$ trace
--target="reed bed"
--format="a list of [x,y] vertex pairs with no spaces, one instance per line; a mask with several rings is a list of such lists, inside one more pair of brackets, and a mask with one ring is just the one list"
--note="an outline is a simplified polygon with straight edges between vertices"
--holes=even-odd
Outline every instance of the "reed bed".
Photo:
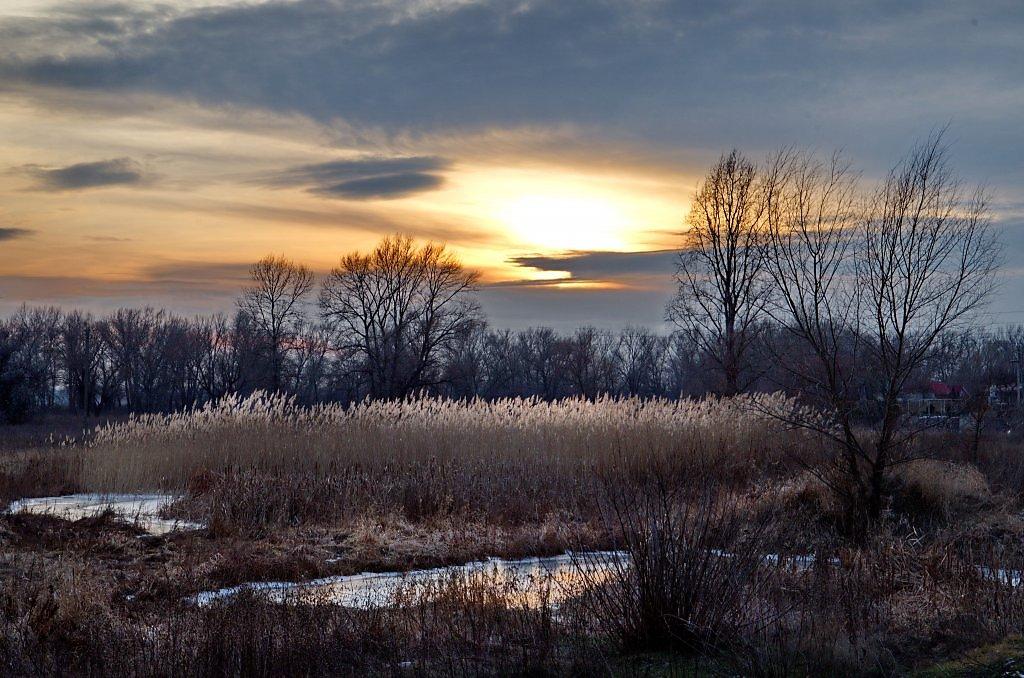
[[394,401],[369,401],[345,408],[334,404],[302,408],[289,398],[260,393],[246,398],[230,397],[204,407],[170,415],[144,415],[98,429],[91,444],[83,451],[80,483],[85,490],[120,492],[161,491],[207,497],[209,513],[228,522],[295,523],[311,518],[355,514],[371,506],[382,511],[396,509],[412,519],[460,511],[480,511],[497,520],[539,519],[553,511],[581,512],[591,504],[598,475],[628,476],[632,471],[666,463],[683,473],[709,473],[737,485],[815,443],[804,434],[787,430],[764,411],[795,406],[781,395],[676,401],[629,398],[573,399],[554,402],[532,399],[457,401],[428,397]]

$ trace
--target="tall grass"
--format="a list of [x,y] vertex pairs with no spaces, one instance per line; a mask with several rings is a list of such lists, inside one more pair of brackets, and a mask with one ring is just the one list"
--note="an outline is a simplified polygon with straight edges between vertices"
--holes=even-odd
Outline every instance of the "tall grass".
[[534,399],[464,402],[426,397],[397,401],[371,401],[345,408],[332,404],[303,409],[286,397],[257,394],[247,398],[230,397],[199,409],[171,415],[145,415],[99,429],[91,446],[83,452],[82,486],[97,491],[171,491],[207,496],[212,512],[239,518],[266,513],[270,522],[300,522],[310,516],[360,510],[369,505],[396,508],[412,519],[463,510],[483,511],[495,519],[519,520],[560,510],[577,511],[579,502],[592,503],[596,473],[611,466],[624,473],[660,462],[691,469],[711,469],[725,482],[742,483],[810,442],[804,435],[788,431],[761,411],[793,405],[779,395],[680,401],[607,398],[550,402]]

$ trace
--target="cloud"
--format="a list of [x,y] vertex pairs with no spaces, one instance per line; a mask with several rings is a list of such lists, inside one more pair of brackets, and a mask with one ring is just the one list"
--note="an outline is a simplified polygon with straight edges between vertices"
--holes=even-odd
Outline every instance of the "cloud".
[[118,308],[151,306],[171,310],[184,315],[219,313],[231,313],[239,290],[215,284],[202,285],[140,280],[100,280],[83,276],[24,276],[0,274],[0,316],[15,312],[23,303],[61,306],[67,309],[82,309],[101,314],[110,312]]
[[677,255],[676,249],[634,252],[598,251],[578,251],[558,256],[546,256],[534,255],[513,257],[508,261],[519,266],[537,269],[543,271],[567,271],[575,279],[594,281],[610,281],[618,279],[652,276],[663,276],[669,280],[674,272]]
[[443,185],[444,179],[438,172],[449,167],[451,161],[436,157],[369,157],[357,159],[333,161],[290,168],[266,178],[263,183],[272,186],[307,186],[309,192],[326,197],[361,200],[370,199],[394,199],[438,188]]
[[33,233],[33,230],[14,227],[0,227],[0,242],[12,240],[29,236]]
[[650,327],[657,330],[665,330],[664,311],[669,295],[659,290],[580,288],[556,288],[540,286],[486,287],[480,293],[481,300],[493,326],[519,329],[534,326],[548,326],[560,331],[570,331],[582,325],[587,325],[617,329],[629,325]]
[[144,181],[144,175],[140,164],[130,158],[117,158],[115,159],[79,163],[59,168],[48,168],[37,165],[24,166],[20,169],[37,180],[36,189],[55,192],[105,187],[119,185],[137,185]]
[[121,198],[122,203],[179,214],[220,215],[234,219],[241,218],[271,224],[287,223],[343,232],[358,231],[376,236],[385,233],[403,232],[418,238],[474,245],[493,245],[493,234],[479,227],[479,223],[469,217],[411,209],[376,209],[370,204],[333,201],[316,209],[284,206],[272,200],[252,202],[235,199],[228,195],[215,199],[202,196],[148,196]]
[[953,118],[964,139],[974,139],[977,164],[1017,169],[1016,153],[999,152],[1023,144],[1017,119],[1024,96],[1018,65],[1024,56],[1024,14],[1015,3],[982,3],[969,9],[954,1],[893,4],[867,0],[815,5],[796,1],[734,0],[714,4],[692,0],[535,0],[512,3],[501,0],[417,2],[354,0],[271,0],[193,10],[116,5],[77,10],[55,9],[48,15],[0,20],[0,82],[109,92],[149,92],[212,105],[233,105],[299,113],[329,124],[336,120],[390,131],[483,128],[569,123],[662,142],[766,148],[793,142],[830,146],[859,144],[887,164],[894,144],[902,149],[910,137]]
[[380,176],[346,181],[331,185],[312,189],[315,193],[331,197],[358,199],[383,199],[403,197],[417,193],[438,188],[443,184],[443,177],[422,173],[405,173]]
[[563,273],[565,277],[535,280],[531,278],[495,283],[491,287],[549,288],[563,291],[571,287],[596,289],[600,288],[650,292],[656,295],[669,295],[674,287],[673,277],[677,255],[675,249],[633,252],[597,251],[576,251],[554,256],[530,255],[510,258],[509,263],[537,271]]

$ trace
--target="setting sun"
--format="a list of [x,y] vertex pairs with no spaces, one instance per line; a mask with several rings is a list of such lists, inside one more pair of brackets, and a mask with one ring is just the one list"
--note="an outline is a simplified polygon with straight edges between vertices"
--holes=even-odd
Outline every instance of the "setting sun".
[[538,193],[525,195],[499,204],[496,215],[514,237],[527,245],[548,250],[608,250],[621,249],[627,245],[627,233],[630,227],[629,220],[618,206],[606,199],[594,196],[559,195]]

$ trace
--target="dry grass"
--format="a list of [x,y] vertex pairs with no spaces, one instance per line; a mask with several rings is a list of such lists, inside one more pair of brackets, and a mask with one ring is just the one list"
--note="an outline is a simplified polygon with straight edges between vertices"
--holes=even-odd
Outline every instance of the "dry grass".
[[[429,399],[304,410],[285,400],[257,396],[169,417],[144,417],[98,430],[89,446],[0,456],[0,495],[58,494],[62,491],[171,491],[187,495],[174,512],[211,521],[206,532],[148,540],[105,519],[73,525],[35,515],[0,519],[0,674],[257,675],[438,675],[606,673],[641,675],[701,670],[732,675],[901,674],[1001,638],[1024,627],[1024,588],[985,576],[982,569],[1024,572],[1018,496],[1024,485],[1019,441],[986,440],[977,467],[963,463],[960,441],[949,433],[921,440],[939,459],[898,465],[891,476],[893,514],[865,543],[845,540],[838,526],[845,510],[824,477],[827,448],[757,412],[792,404],[779,398],[671,402],[638,400],[454,402]],[[524,609],[521,594],[472,577],[446,581],[426,599],[410,593],[388,610],[280,606],[244,596],[204,610],[181,602],[199,590],[251,580],[301,579],[362,571],[428,567],[496,555],[514,557],[596,548],[629,550],[636,565],[597,580],[561,608]],[[798,567],[770,554],[816,555]],[[656,652],[650,660],[623,654],[637,647]],[[680,649],[699,655],[677,662]]]
[[681,472],[712,472],[722,482],[741,485],[777,467],[783,460],[812,443],[805,435],[786,431],[759,410],[791,405],[780,396],[760,396],[755,408],[749,399],[681,401],[625,399],[569,400],[551,403],[532,399],[461,402],[427,397],[396,402],[370,402],[344,409],[335,405],[301,409],[290,400],[259,395],[246,399],[231,398],[196,411],[168,416],[145,416],[98,430],[93,443],[82,452],[81,485],[88,490],[121,492],[164,491],[189,494],[192,510],[209,518],[225,532],[321,521],[345,521],[369,514],[399,514],[410,520],[426,520],[438,515],[469,514],[500,524],[541,521],[553,513],[595,515],[596,476],[608,468],[625,477],[636,470],[667,464]]
[[[231,469],[301,470],[323,475],[339,467],[397,465],[419,468],[433,463],[542,465],[557,468],[597,462],[622,455],[637,456],[668,451],[741,474],[755,460],[778,458],[787,440],[777,422],[756,413],[745,398],[680,401],[603,398],[595,401],[573,399],[551,402],[529,399],[465,402],[426,397],[399,401],[369,401],[346,409],[333,404],[302,409],[286,398],[257,394],[246,399],[231,397],[197,410],[171,415],[141,416],[97,430],[84,482],[113,489],[182,488],[197,471],[223,471]],[[782,396],[760,396],[761,408],[786,406]]]
[[[158,569],[134,583],[124,559],[130,551],[144,563],[151,548],[112,524],[99,522],[68,531],[55,520],[38,520],[31,533],[60,530],[47,551],[6,548],[0,558],[0,673],[7,675],[397,675],[587,674],[664,675],[666,665],[686,672],[699,665],[713,675],[890,675],[903,673],[998,639],[1024,625],[1024,589],[984,578],[975,566],[979,562],[1017,572],[1024,559],[952,544],[923,546],[886,533],[867,544],[820,554],[815,563],[801,570],[761,558],[768,546],[748,531],[728,496],[691,493],[670,497],[655,492],[624,499],[624,543],[644,565],[637,570],[622,569],[612,581],[597,579],[557,610],[509,583],[489,581],[486,576],[453,576],[427,588],[398,589],[392,607],[371,610],[279,605],[244,595],[203,610],[184,603],[183,583],[167,582],[141,596],[139,590],[171,575],[172,570]],[[275,571],[251,571],[250,576],[319,574],[312,560],[281,558]],[[240,553],[236,563],[225,557],[208,576],[230,584],[252,558]],[[659,652],[652,661],[622,653],[637,644]],[[697,658],[675,661],[665,648],[695,652]],[[727,545],[733,558],[708,553]],[[184,579],[197,574],[194,567],[172,575]],[[365,525],[363,538],[370,540],[376,526]]]
[[80,475],[79,458],[68,450],[58,449],[47,449],[11,452],[0,455],[0,508],[4,507],[11,501],[25,497],[42,496],[53,496],[71,493],[77,490]]
[[986,477],[976,467],[939,460],[920,459],[898,466],[893,477],[898,487],[894,494],[894,508],[902,512],[916,515],[936,517],[945,520],[970,513],[993,499]]
[[497,590],[483,578],[454,578],[439,585],[443,590],[395,592],[398,609],[352,610],[335,606],[276,606],[245,595],[204,610],[176,600],[159,605],[128,605],[112,596],[113,578],[68,561],[12,563],[8,560],[1,564],[18,572],[0,579],[0,674],[13,676],[72,675],[152,676],[395,675],[412,671],[420,675],[459,675],[592,672],[601,670],[599,655],[586,651],[587,640],[572,634],[570,626],[552,624],[551,609],[533,610],[514,604],[518,590]]

